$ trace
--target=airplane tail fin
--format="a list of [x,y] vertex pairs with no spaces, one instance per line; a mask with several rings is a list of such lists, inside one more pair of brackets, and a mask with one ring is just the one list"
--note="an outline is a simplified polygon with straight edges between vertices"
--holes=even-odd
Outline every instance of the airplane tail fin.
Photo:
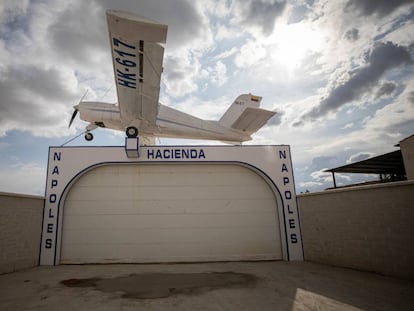
[[265,125],[268,120],[276,114],[276,112],[271,111],[259,108],[262,97],[249,94],[244,94],[237,97],[236,99],[219,121],[220,125],[242,131],[247,133],[250,135],[259,130],[263,126]]

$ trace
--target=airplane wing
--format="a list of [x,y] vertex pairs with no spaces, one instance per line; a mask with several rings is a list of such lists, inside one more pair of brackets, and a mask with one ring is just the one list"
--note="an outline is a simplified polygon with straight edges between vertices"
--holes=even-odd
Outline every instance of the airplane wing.
[[107,10],[107,19],[111,48],[115,80],[117,89],[118,103],[122,118],[129,121],[135,119],[139,119],[155,125],[158,109],[160,86],[164,49],[163,45],[166,41],[168,26],[164,25],[127,13],[111,10]]

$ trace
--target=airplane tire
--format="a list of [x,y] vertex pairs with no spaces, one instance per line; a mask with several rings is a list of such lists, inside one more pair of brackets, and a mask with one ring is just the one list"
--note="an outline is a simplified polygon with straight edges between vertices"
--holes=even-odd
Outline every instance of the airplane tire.
[[138,136],[138,129],[135,127],[131,127],[133,126],[126,128],[126,134],[128,138],[134,138]]
[[93,140],[93,134],[91,133],[86,133],[84,137],[86,141],[89,141]]

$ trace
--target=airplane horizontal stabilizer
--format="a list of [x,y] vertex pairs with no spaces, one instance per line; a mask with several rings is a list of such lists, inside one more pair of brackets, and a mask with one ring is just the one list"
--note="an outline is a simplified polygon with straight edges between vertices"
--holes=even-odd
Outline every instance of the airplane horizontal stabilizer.
[[252,134],[257,131],[266,124],[268,120],[276,114],[276,112],[271,111],[259,108],[247,107],[232,125],[231,128],[242,131]]

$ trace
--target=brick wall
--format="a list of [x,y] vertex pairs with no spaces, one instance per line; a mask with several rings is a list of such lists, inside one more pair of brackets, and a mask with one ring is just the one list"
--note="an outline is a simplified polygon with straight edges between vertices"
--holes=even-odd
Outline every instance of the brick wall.
[[5,193],[0,193],[0,274],[14,271],[38,265],[39,257],[39,249],[41,232],[42,216],[44,201],[44,197],[22,195]]
[[347,267],[401,277],[414,279],[414,181],[406,181],[378,185],[331,190],[322,192],[299,195],[298,199],[303,239],[305,260],[343,267]]

